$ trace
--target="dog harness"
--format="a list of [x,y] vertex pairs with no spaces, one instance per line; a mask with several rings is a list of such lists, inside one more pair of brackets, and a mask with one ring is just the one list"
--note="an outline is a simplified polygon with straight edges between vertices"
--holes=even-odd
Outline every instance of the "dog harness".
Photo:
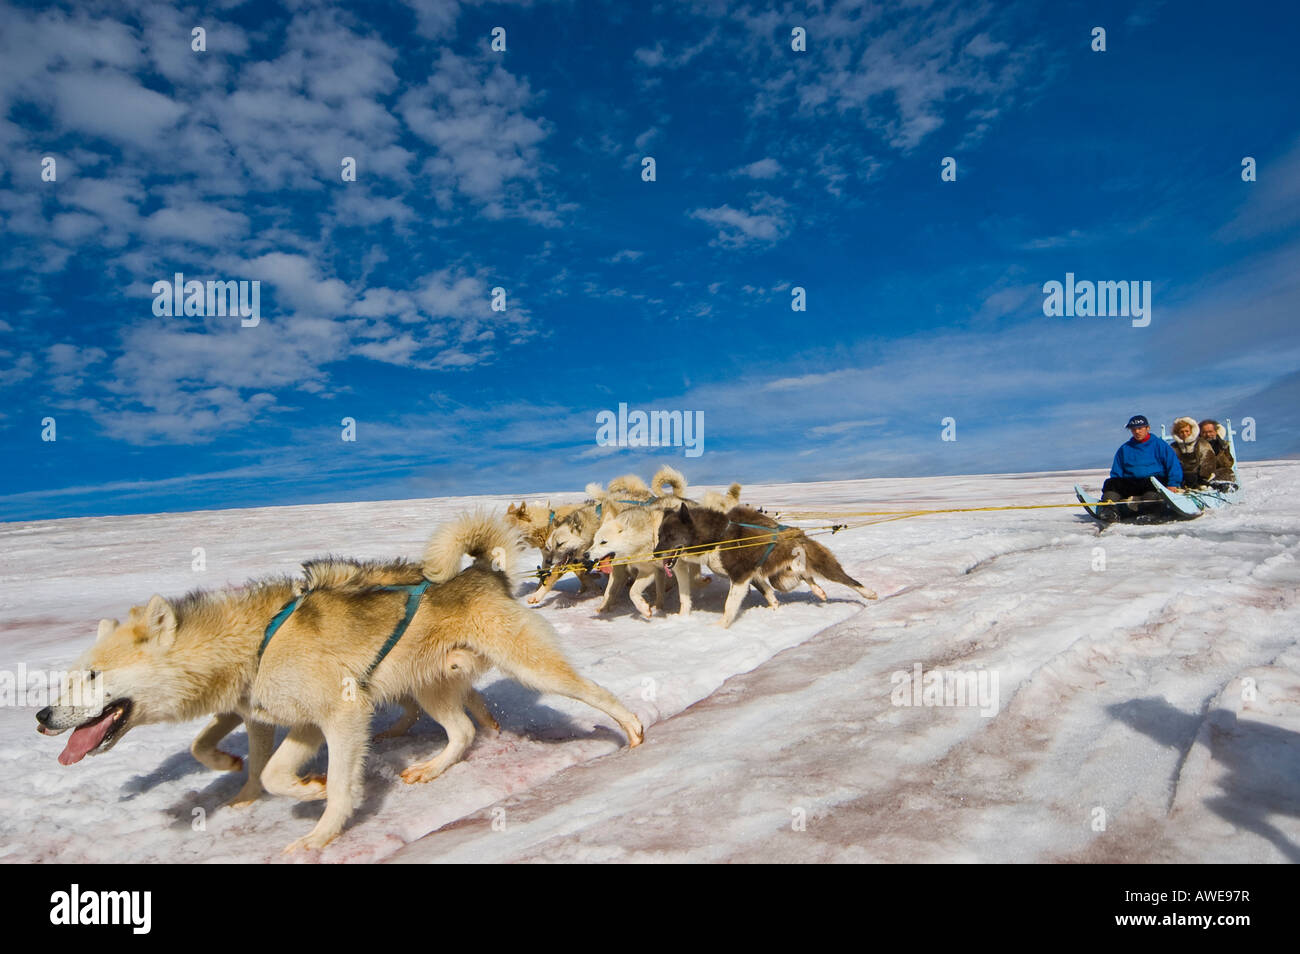
[[[368,684],[370,676],[401,639],[417,611],[421,597],[431,584],[427,579],[418,584],[402,585],[382,585],[373,587],[371,591],[382,592],[405,592],[407,596],[404,616],[387,639],[374,659],[359,680],[359,686],[364,689]],[[268,624],[258,651],[259,663],[271,640],[275,634],[312,591],[309,590],[286,604]]]
[[750,529],[765,531],[771,533],[771,540],[768,545],[758,563],[759,568],[763,565],[774,550],[780,533],[796,528],[794,528],[779,524],[774,528],[761,525],[754,525],[729,521],[729,525]]
[[[542,566],[538,566],[535,574],[539,582],[544,581],[550,571],[546,568]],[[597,520],[602,520],[603,507],[602,503],[597,502],[595,511]],[[549,511],[548,528],[555,522],[556,515],[554,510]]]

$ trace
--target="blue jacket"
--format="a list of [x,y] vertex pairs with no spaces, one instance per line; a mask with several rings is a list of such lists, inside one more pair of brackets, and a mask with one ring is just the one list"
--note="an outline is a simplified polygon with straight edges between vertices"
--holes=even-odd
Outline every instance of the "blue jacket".
[[1110,477],[1145,478],[1155,475],[1165,486],[1176,487],[1183,483],[1183,473],[1177,454],[1165,440],[1151,436],[1144,442],[1140,443],[1133,437],[1117,450],[1110,473]]

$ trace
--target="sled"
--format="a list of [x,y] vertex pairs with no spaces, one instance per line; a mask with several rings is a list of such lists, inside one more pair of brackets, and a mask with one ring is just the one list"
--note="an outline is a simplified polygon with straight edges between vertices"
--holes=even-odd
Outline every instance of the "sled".
[[1152,476],[1149,480],[1166,504],[1169,515],[1176,519],[1191,519],[1201,516],[1203,509],[1189,493],[1175,492],[1161,483],[1156,477]]
[[1161,483],[1153,476],[1150,480],[1159,493],[1163,496],[1179,517],[1188,519],[1199,516],[1208,510],[1218,509],[1241,501],[1243,495],[1239,486],[1234,484],[1226,484],[1222,486],[1174,492]]
[[[1127,506],[1117,506],[1120,521],[1147,523],[1168,520],[1187,520],[1197,518],[1206,512],[1240,502],[1244,496],[1240,484],[1220,483],[1204,488],[1175,491],[1161,483],[1156,477],[1150,477],[1156,501],[1162,504],[1162,512],[1153,514],[1148,511],[1134,516]],[[1099,500],[1090,496],[1077,484],[1074,489],[1076,496],[1088,514],[1103,523],[1107,523],[1100,515]],[[1230,451],[1238,467],[1233,431],[1230,420],[1225,419],[1224,426]]]
[[1098,505],[1100,501],[1092,497],[1078,485],[1076,483],[1074,490],[1076,497],[1083,506],[1086,512],[1095,519],[1102,520]]

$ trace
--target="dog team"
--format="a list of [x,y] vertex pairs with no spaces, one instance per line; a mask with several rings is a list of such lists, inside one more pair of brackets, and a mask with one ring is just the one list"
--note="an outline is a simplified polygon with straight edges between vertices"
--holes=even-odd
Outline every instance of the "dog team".
[[[465,515],[435,531],[420,562],[323,559],[304,564],[302,577],[274,577],[170,600],[158,595],[131,609],[124,621],[101,619],[96,640],[53,704],[37,713],[39,733],[70,734],[58,761],[66,765],[109,751],[135,726],[211,717],[190,747],[197,761],[216,771],[239,771],[245,762],[217,747],[242,722],[248,735],[247,779],[230,804],[249,804],[264,792],[327,803],[315,828],[285,849],[321,849],[340,835],[360,797],[374,711],[390,702],[401,702],[404,715],[378,739],[403,734],[423,711],[445,728],[448,744],[434,757],[408,766],[400,775],[404,783],[428,782],[462,759],[479,729],[499,728],[472,683],[492,667],[531,688],[577,699],[613,717],[635,748],[643,739],[642,723],[612,693],[578,674],[559,649],[553,626],[513,597],[521,555],[528,544],[543,551],[542,583],[526,600],[535,605],[567,571],[575,571],[583,591],[607,574],[602,612],[625,587],[641,616],[653,614],[644,592],[655,584],[655,606],[662,607],[668,580],[676,580],[683,615],[691,611],[691,595],[704,567],[730,580],[722,624],[731,625],[751,583],[776,607],[775,589],[787,591],[805,581],[823,601],[818,575],[875,599],[821,544],[739,502],[740,485],[689,500],[683,476],[663,467],[649,486],[631,475],[587,488],[589,501],[568,507],[511,506],[504,519],[480,513]],[[323,741],[329,749],[326,776],[302,774]],[[290,730],[277,749],[273,744],[276,725]]]
[[[775,590],[788,591],[805,581],[820,601],[828,598],[816,581],[817,575],[852,588],[868,600],[877,595],[847,574],[829,550],[797,528],[785,527],[757,509],[740,505],[741,485],[732,483],[725,494],[707,490],[697,502],[686,497],[686,478],[672,467],[661,467],[648,486],[635,475],[619,476],[606,487],[589,483],[586,502],[553,509],[547,504],[510,504],[506,515],[542,553],[541,584],[526,600],[538,604],[568,571],[578,576],[580,592],[592,585],[592,568],[609,575],[598,613],[609,610],[614,599],[627,587],[634,608],[647,619],[663,607],[668,581],[676,578],[681,615],[691,614],[693,587],[708,580],[700,572],[706,567],[730,582],[720,626],[733,623],[751,584],[757,588],[772,608],[778,607]],[[644,597],[652,583],[656,589],[653,608]],[[673,575],[679,562],[684,570]]]

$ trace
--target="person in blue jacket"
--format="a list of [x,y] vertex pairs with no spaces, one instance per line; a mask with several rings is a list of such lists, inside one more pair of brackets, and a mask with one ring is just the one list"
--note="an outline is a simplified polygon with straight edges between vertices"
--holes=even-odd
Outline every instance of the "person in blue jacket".
[[[1184,478],[1177,454],[1166,441],[1151,436],[1149,422],[1145,416],[1135,414],[1126,425],[1133,436],[1117,450],[1109,477],[1102,486],[1102,501],[1112,501],[1143,496],[1153,491],[1149,478],[1155,476],[1167,487],[1175,488],[1182,485]],[[1117,506],[1098,508],[1104,519],[1113,520],[1118,518]]]

